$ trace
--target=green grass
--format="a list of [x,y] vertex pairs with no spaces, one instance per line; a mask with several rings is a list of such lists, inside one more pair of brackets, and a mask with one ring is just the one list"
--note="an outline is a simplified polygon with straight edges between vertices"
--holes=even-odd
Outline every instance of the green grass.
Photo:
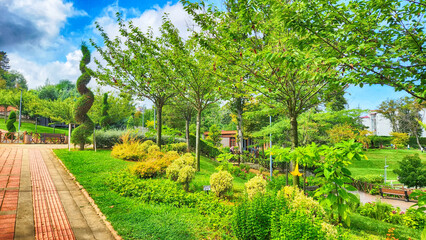
[[[207,218],[199,213],[196,209],[184,207],[177,208],[165,205],[160,205],[143,203],[133,198],[124,197],[109,189],[106,183],[106,179],[113,173],[120,171],[135,163],[121,160],[111,157],[109,150],[103,150],[95,152],[90,150],[82,151],[73,151],[69,152],[65,149],[58,149],[54,151],[81,184],[88,192],[113,226],[124,239],[200,239],[205,238],[214,233],[209,230],[209,223]],[[208,181],[209,177],[215,170],[217,163],[203,157],[201,160],[201,172],[197,173],[191,188],[199,190],[204,185],[209,185]],[[234,182],[237,189],[242,189],[244,181],[236,178]]]
[[387,180],[397,180],[397,175],[393,173],[393,169],[398,168],[398,161],[401,161],[404,156],[413,154],[418,153],[422,161],[422,162],[426,164],[426,153],[422,153],[418,150],[382,149],[371,149],[365,152],[368,158],[368,160],[355,161],[348,167],[354,177],[359,176],[366,176],[373,175],[377,176],[384,175],[385,157],[386,159],[386,163],[389,167],[387,169]]
[[[25,131],[30,132],[35,132],[35,125],[34,123],[22,122],[21,125],[20,131],[23,132]],[[37,125],[37,132],[40,133],[53,133],[54,128]],[[68,129],[56,128],[55,129],[55,133],[59,133],[68,135]],[[4,119],[0,119],[0,129],[7,130],[6,124],[4,121]],[[16,129],[18,130],[18,120],[15,124]]]

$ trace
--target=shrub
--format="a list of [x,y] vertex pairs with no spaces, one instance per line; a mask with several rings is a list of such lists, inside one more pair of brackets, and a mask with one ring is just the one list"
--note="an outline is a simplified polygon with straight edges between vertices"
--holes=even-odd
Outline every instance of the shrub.
[[422,162],[418,154],[413,154],[415,155],[410,155],[404,156],[403,160],[398,162],[399,168],[394,170],[394,173],[398,175],[400,182],[410,187],[417,187],[415,188],[426,186],[426,167]]
[[183,185],[185,190],[188,190],[188,186],[195,176],[195,171],[196,171],[194,167],[187,165],[186,164],[179,172],[177,182],[182,184]]
[[130,168],[131,173],[135,175],[140,178],[152,178],[164,174],[166,169],[171,163],[170,159],[162,158],[158,159],[160,160],[151,160],[143,162],[140,162],[131,167]]
[[187,144],[184,142],[180,142],[182,143],[177,143],[165,145],[164,148],[167,151],[175,151],[182,154],[187,152]]
[[267,182],[262,176],[258,175],[246,182],[245,184],[245,188],[248,195],[249,199],[253,199],[254,196],[260,193],[260,194],[264,194],[266,192],[266,188]]
[[405,147],[407,144],[409,139],[409,135],[407,133],[391,132],[390,135],[392,136],[392,140],[391,143],[395,146],[399,148]]
[[125,133],[121,138],[122,143],[119,143],[113,146],[111,153],[112,156],[120,159],[136,161],[140,159],[146,155],[146,151],[142,148],[143,144],[140,143],[140,140],[136,140],[136,138],[131,136],[130,132]]
[[188,185],[193,179],[195,175],[195,158],[189,153],[188,153],[177,159],[168,167],[166,171],[167,177],[171,180],[176,181],[184,185],[185,190],[188,190]]
[[7,131],[13,133],[11,132],[16,132],[16,128],[14,124],[16,121],[16,113],[13,111],[11,111],[9,115],[8,119],[6,123]]
[[[214,158],[216,157],[222,153],[218,148],[213,145],[213,143],[210,143],[201,139],[200,140],[200,150],[201,154],[210,158]],[[196,138],[194,135],[190,135],[189,139],[190,147],[191,151],[195,151],[196,142]]]
[[278,223],[272,224],[271,233],[271,239],[316,239],[326,239],[326,233],[322,229],[322,221],[318,219],[313,219],[302,212],[290,212],[286,213],[284,212],[279,218]]
[[302,212],[306,215],[310,215],[321,219],[325,217],[325,212],[322,206],[316,201],[313,198],[305,196],[303,192],[296,187],[290,186],[285,186],[282,190],[278,192],[277,196],[282,196],[288,201],[289,209],[294,212]]
[[152,145],[147,149],[147,153],[150,154],[155,152],[159,152],[160,151],[160,147],[159,149],[158,145]]
[[278,222],[273,220],[274,216],[278,219],[282,212],[287,212],[287,207],[285,199],[266,194],[267,195],[257,195],[250,201],[245,201],[236,207],[233,218],[232,224],[232,228],[237,238],[246,240],[265,239],[271,239],[271,225]]
[[216,196],[220,197],[226,192],[233,189],[233,178],[231,174],[229,172],[225,171],[220,171],[216,173],[213,173],[210,177],[210,179],[211,191],[216,194]]
[[149,147],[153,146],[155,143],[153,141],[149,140],[143,142],[141,147],[144,152],[148,153]]

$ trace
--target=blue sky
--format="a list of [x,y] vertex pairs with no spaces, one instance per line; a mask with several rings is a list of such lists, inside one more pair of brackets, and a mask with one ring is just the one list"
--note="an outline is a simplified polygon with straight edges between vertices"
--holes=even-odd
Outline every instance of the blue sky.
[[[143,30],[150,26],[157,30],[161,23],[161,17],[165,12],[169,13],[172,21],[183,34],[186,30],[189,23],[191,25],[191,20],[184,10],[182,4],[176,1],[160,1],[122,0],[118,1],[108,0],[76,0],[72,1],[66,0],[0,0],[0,50],[6,51],[10,59],[11,68],[22,73],[28,81],[30,88],[35,88],[44,84],[47,78],[51,84],[63,79],[76,80],[80,74],[78,67],[81,56],[79,48],[82,41],[89,42],[89,38],[100,42],[99,34],[93,26],[96,21],[102,25],[109,36],[118,35],[115,14],[118,10],[123,13],[126,19],[131,20]],[[374,109],[384,100],[397,98],[408,95],[400,91],[396,93],[391,87],[368,86],[363,88],[355,87],[350,87],[346,96],[350,108]],[[96,88],[96,82],[92,81],[91,86]],[[98,57],[97,53],[93,52],[92,57]],[[220,4],[219,0],[212,1]]]

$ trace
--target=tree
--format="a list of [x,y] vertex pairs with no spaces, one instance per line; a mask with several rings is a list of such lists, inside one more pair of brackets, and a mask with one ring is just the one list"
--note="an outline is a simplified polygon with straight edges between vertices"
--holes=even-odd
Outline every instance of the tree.
[[[321,57],[322,45],[307,47],[310,37],[296,34],[283,23],[277,5],[273,3],[265,4],[261,1],[226,1],[229,11],[224,13],[217,10],[211,10],[204,12],[204,3],[199,4],[186,2],[187,9],[201,27],[204,32],[198,35],[198,39],[201,45],[212,51],[227,63],[237,65],[241,73],[240,79],[247,79],[247,85],[256,92],[265,96],[269,105],[279,105],[290,120],[290,134],[292,141],[292,148],[298,147],[299,143],[297,118],[304,112],[316,106],[330,98],[335,92],[342,91],[341,84],[336,81],[338,77],[336,65]],[[299,182],[299,177],[295,176],[293,181],[296,186]]]
[[418,188],[421,187],[426,186],[426,168],[424,163],[423,165],[418,153],[413,155],[409,155],[405,156],[402,160],[398,162],[399,166],[399,169],[394,169],[394,173],[398,175],[400,182],[409,187],[414,187]]
[[382,114],[384,117],[390,121],[392,127],[392,131],[394,132],[398,132],[398,124],[396,116],[398,112],[397,111],[398,106],[399,108],[399,104],[394,100],[385,100],[387,101],[383,101],[379,106],[378,112]]
[[86,67],[90,60],[90,52],[87,46],[82,42],[81,49],[83,55],[82,59],[80,63],[80,70],[82,74],[78,79],[76,84],[78,91],[82,96],[78,100],[75,106],[74,115],[75,121],[81,125],[75,129],[72,134],[73,143],[80,145],[80,150],[84,150],[84,145],[91,141],[87,138],[92,134],[94,128],[94,124],[87,114],[91,107],[94,101],[94,96],[92,92],[87,87],[87,85],[90,81],[90,70]]
[[323,47],[322,51],[325,57],[340,65],[344,78],[348,81],[362,86],[362,83],[388,85],[398,90],[403,90],[417,98],[426,100],[425,53],[426,39],[424,38],[426,21],[423,16],[426,11],[426,4],[422,1],[403,0],[399,1],[353,0],[348,1],[330,0],[300,0],[291,2],[273,1],[269,2],[280,10],[281,20],[290,28],[296,29],[300,35],[311,35],[309,45],[311,46],[321,43]]
[[96,59],[94,60],[98,68],[93,75],[97,78],[97,82],[102,85],[108,85],[117,89],[123,92],[132,94],[141,98],[147,98],[153,102],[157,110],[157,120],[158,124],[157,131],[157,145],[161,148],[162,118],[162,111],[164,106],[174,94],[167,82],[167,78],[161,68],[158,68],[157,61],[159,61],[156,46],[157,39],[155,39],[152,32],[142,33],[138,27],[135,26],[130,22],[126,25],[117,13],[120,34],[121,36],[111,40],[100,25],[96,24],[97,29],[101,32],[105,46],[101,47],[92,40],[90,41],[106,62],[105,65]]
[[221,132],[219,128],[215,125],[215,124],[211,126],[209,130],[209,136],[208,134],[207,140],[209,140],[216,146],[220,146],[221,140],[222,140],[221,136]]
[[203,51],[199,44],[196,42],[194,36],[185,41],[180,37],[178,31],[168,19],[164,18],[162,29],[161,28],[164,46],[161,50],[162,56],[165,60],[160,67],[162,69],[168,72],[167,76],[177,76],[180,81],[176,81],[173,77],[168,77],[168,82],[175,90],[178,94],[192,105],[197,112],[196,125],[196,153],[197,171],[200,171],[200,142],[201,116],[203,111],[210,105],[219,100],[219,95],[217,91],[221,85],[219,80],[214,73],[214,58],[209,52]]
[[103,97],[102,108],[101,117],[102,115],[100,122],[102,128],[108,128],[108,127],[110,123],[110,117],[108,113],[108,111],[110,108],[108,101],[108,94],[106,93],[104,93]]
[[392,140],[391,142],[395,147],[396,149],[397,147],[401,148],[407,145],[409,139],[409,135],[407,133],[391,132],[390,135],[392,136]]
[[11,111],[8,118],[6,125],[8,132],[16,132],[16,128],[14,124],[16,121],[16,115],[15,111]]
[[74,106],[76,99],[71,97],[64,100],[60,100],[60,99],[46,103],[48,113],[44,115],[55,121],[62,122],[68,124],[69,131],[68,140],[68,147],[70,151],[71,143],[71,124],[75,121],[74,116]]
[[12,70],[13,71],[8,72],[3,75],[3,77],[6,81],[6,86],[4,86],[8,89],[19,89],[28,90],[27,82],[24,76],[20,73],[16,71]]
[[10,67],[9,63],[9,59],[6,52],[2,51],[0,51],[0,74],[1,72],[5,72],[9,71]]
[[48,85],[43,86],[37,89],[39,93],[38,92],[38,97],[41,99],[51,100],[53,101],[57,99],[58,99],[58,95],[57,88],[53,85],[48,84]]

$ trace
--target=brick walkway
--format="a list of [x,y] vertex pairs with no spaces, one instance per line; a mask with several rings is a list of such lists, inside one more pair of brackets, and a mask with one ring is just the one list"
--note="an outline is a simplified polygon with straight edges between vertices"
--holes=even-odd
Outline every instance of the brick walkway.
[[114,239],[112,235],[78,187],[73,181],[48,147],[41,145],[35,146],[0,144],[0,240],[26,239]]

